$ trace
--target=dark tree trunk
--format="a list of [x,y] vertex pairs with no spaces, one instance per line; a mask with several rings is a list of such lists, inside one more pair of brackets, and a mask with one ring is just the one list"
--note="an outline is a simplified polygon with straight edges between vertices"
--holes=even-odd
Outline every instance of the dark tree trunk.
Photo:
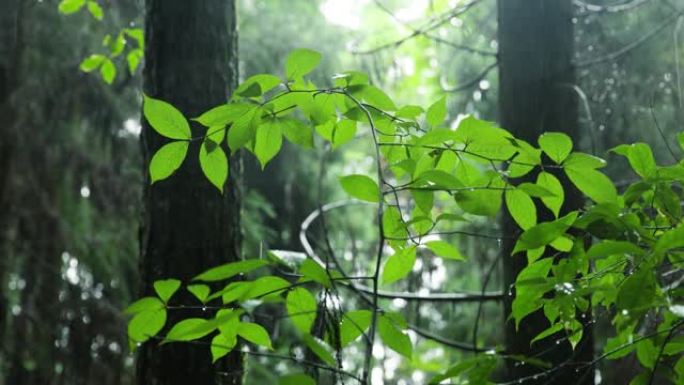
[[[18,76],[18,59],[20,55],[20,49],[21,44],[19,40],[18,28],[20,13],[19,3],[15,0],[9,2],[7,12],[3,12],[0,16],[0,138],[4,138],[0,142],[0,207],[6,208],[10,207],[9,195],[10,167],[15,144],[15,137],[14,133],[16,113],[10,99],[15,90]],[[6,325],[7,309],[6,286],[6,275],[9,271],[10,263],[9,258],[3,258],[0,263],[0,306],[0,335],[4,334]],[[6,239],[7,222],[10,215],[10,209],[2,209],[0,213],[0,252],[4,255],[9,255],[6,249],[8,247]],[[5,359],[0,351],[0,366]]]
[[[574,45],[573,7],[571,0],[498,0],[500,63],[500,119],[502,126],[520,138],[536,145],[538,136],[545,131],[563,131],[578,142],[578,100],[570,85],[575,84],[575,70],[573,65]],[[506,322],[506,348],[509,353],[537,357],[551,362],[555,368],[567,361],[591,361],[593,354],[591,327],[585,328],[583,339],[574,353],[567,341],[557,345],[550,337],[530,347],[530,340],[550,325],[541,311],[524,318],[517,332],[513,321]],[[581,378],[570,362],[549,375],[554,380],[549,383],[549,376],[541,376],[538,382],[526,380],[525,384],[593,384],[593,371]],[[504,242],[504,282],[506,291],[527,263],[524,253],[509,257],[514,245],[514,239]],[[557,175],[565,187],[566,201],[561,213],[581,208],[582,198],[563,175]],[[531,376],[542,371],[528,364],[521,365],[509,362],[507,375],[509,380]],[[517,234],[519,229],[507,212],[503,219],[503,229],[506,234]],[[553,220],[552,214],[539,206],[539,221]],[[504,302],[506,316],[510,315],[513,296],[508,296]]]
[[[148,295],[153,292],[152,285],[156,279],[174,277],[185,280],[208,268],[219,264],[238,260],[240,255],[239,198],[236,182],[238,159],[231,160],[231,173],[223,195],[203,177],[198,161],[199,141],[192,144],[181,170],[167,180],[149,186],[149,175],[145,181],[144,214],[141,230],[141,269],[144,294]],[[235,85],[237,77],[237,41],[235,5],[233,0],[146,0],[146,44],[144,78],[144,91],[149,96],[167,101],[175,106],[188,117],[195,117],[210,108],[225,102]],[[154,343],[147,343],[141,348],[137,370],[140,385],[241,384],[243,367],[241,354],[231,354],[217,365],[212,365],[208,346],[175,343],[159,346]],[[165,141],[155,133],[147,123],[143,121],[142,148],[146,173],[150,158]],[[167,325],[173,325],[180,317],[187,318],[191,313],[179,314],[171,312]],[[204,135],[204,129],[193,124],[193,136]],[[179,292],[175,300],[190,300]]]

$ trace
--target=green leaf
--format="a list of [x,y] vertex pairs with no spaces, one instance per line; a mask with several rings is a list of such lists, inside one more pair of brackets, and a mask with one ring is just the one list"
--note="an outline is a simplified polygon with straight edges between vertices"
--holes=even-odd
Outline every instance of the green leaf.
[[588,168],[595,169],[602,168],[606,166],[606,161],[598,157],[592,155],[576,152],[572,152],[563,163],[564,167],[579,169],[583,169]]
[[416,144],[421,145],[437,145],[442,146],[449,142],[453,142],[458,140],[458,137],[455,131],[449,128],[434,128],[418,138]]
[[317,305],[315,297],[307,290],[298,286],[288,293],[286,300],[286,306],[289,316],[295,327],[303,333],[310,333],[313,324],[316,318]]
[[162,309],[140,311],[136,314],[129,323],[127,329],[129,338],[136,342],[143,342],[156,335],[165,325],[167,317],[167,313],[165,308],[161,308]]
[[389,284],[403,278],[409,274],[413,267],[416,259],[416,245],[396,251],[392,256],[390,256],[387,260],[383,268],[382,275],[382,284]]
[[302,337],[302,340],[313,353],[324,362],[333,367],[337,364],[332,354],[332,350],[326,343],[319,339],[307,334]]
[[270,121],[263,123],[257,127],[254,148],[254,152],[261,165],[263,170],[269,161],[279,152],[282,145],[282,131],[280,125],[273,121]]
[[545,285],[546,279],[553,264],[553,258],[545,258],[530,264],[521,271],[516,279],[516,296],[513,301],[511,315],[515,319],[516,329],[519,327],[520,321],[528,315],[541,308],[543,304],[542,299],[547,289]]
[[640,270],[626,278],[620,287],[617,296],[615,304],[620,309],[626,310],[629,312],[636,312],[658,306],[657,299],[657,284],[649,268],[644,270]]
[[181,166],[185,158],[189,144],[187,141],[173,141],[161,147],[153,156],[150,162],[149,168],[151,183],[168,178],[170,176]]
[[451,174],[441,170],[429,169],[428,171],[422,172],[416,180],[416,183],[425,184],[432,187],[436,189],[442,188],[443,189],[458,189],[464,187],[463,183],[457,178]]
[[205,112],[198,117],[192,119],[207,127],[224,126],[237,120],[256,109],[253,105],[244,103],[229,103],[231,104],[226,104],[215,107]]
[[204,281],[208,282],[224,280],[232,277],[238,274],[244,274],[253,270],[269,264],[268,261],[260,259],[254,259],[229,263],[216,267],[210,269],[193,278],[194,281]]
[[311,377],[303,373],[298,373],[296,374],[291,374],[283,376],[280,376],[279,385],[316,385],[315,380]]
[[352,140],[355,135],[357,130],[357,126],[356,122],[348,119],[343,119],[335,124],[331,142],[333,149],[335,149],[344,144]]
[[234,151],[244,146],[249,142],[253,140],[256,134],[256,131],[261,122],[261,116],[263,111],[261,107],[251,106],[250,109],[234,121],[228,132],[228,143],[231,150]]
[[[251,97],[260,96],[279,85],[282,81],[277,77],[270,74],[258,74],[252,76],[244,81],[234,92],[235,94],[246,97]],[[256,94],[251,91],[256,84],[258,91]]]
[[153,285],[156,293],[163,302],[166,304],[173,295],[179,288],[181,284],[180,280],[174,279],[167,279],[163,280],[159,280],[155,281]]
[[283,134],[287,140],[304,148],[313,148],[313,131],[311,126],[295,119],[281,119],[280,123],[282,127]]
[[531,197],[535,197],[539,198],[546,197],[553,197],[556,195],[546,188],[538,184],[526,182],[516,185],[516,189],[521,190],[527,194]]
[[191,133],[189,125],[183,114],[170,104],[144,95],[143,112],[145,117],[154,130],[164,137],[173,139],[186,140],[191,138]]
[[614,152],[625,156],[636,173],[643,178],[647,178],[655,174],[657,167],[650,146],[644,143],[635,143],[631,145],[620,145],[610,150]]
[[319,283],[326,287],[331,287],[330,278],[326,269],[317,262],[312,259],[305,259],[300,266],[299,271],[303,276],[303,278],[309,279]]
[[215,142],[210,138],[206,138],[201,146],[199,156],[199,160],[202,171],[209,181],[223,193],[223,189],[229,173],[229,165],[227,157],[224,151],[217,142]]
[[[470,189],[463,189],[454,193],[454,199],[462,210],[473,215],[488,216],[492,217],[497,215],[501,208],[503,188],[505,187],[505,183],[497,173],[493,172],[489,172],[484,175],[476,176],[469,180],[463,180]],[[464,167],[463,163],[458,167],[462,170]],[[457,173],[463,178],[466,176],[462,173]]]
[[563,326],[561,323],[557,323],[555,324],[554,324],[548,328],[541,332],[531,340],[530,345],[531,345],[535,342],[543,339],[553,335],[563,330]]
[[138,67],[140,62],[142,59],[144,54],[142,49],[137,48],[129,51],[126,57],[126,59],[128,66],[129,72],[133,75]]
[[107,58],[105,58],[102,63],[100,67],[100,73],[102,78],[106,83],[111,85],[115,79],[117,70],[115,66],[111,60]]
[[673,229],[668,230],[661,235],[653,248],[653,252],[656,254],[661,254],[675,248],[679,248],[684,247],[684,224],[681,224]]
[[167,334],[165,341],[170,342],[195,340],[204,337],[217,328],[208,320],[200,318],[189,318],[176,323]]
[[522,251],[536,249],[549,244],[565,233],[568,228],[572,225],[577,217],[577,212],[573,211],[567,215],[551,222],[543,222],[528,229],[519,237],[512,254]]
[[644,254],[644,250],[631,242],[610,240],[604,240],[599,243],[592,245],[586,254],[587,258],[593,259],[600,258],[606,258],[613,255],[621,255],[628,254],[636,256],[640,256]]
[[510,188],[505,190],[505,200],[507,208],[511,216],[520,227],[524,230],[526,230],[537,224],[537,218],[536,207],[533,201],[527,193],[519,189],[512,189]]
[[408,105],[400,108],[396,111],[395,116],[399,118],[415,119],[424,112],[423,108],[419,106],[412,105]]
[[442,123],[446,117],[447,113],[446,102],[446,95],[432,104],[428,109],[426,113],[426,119],[428,124],[433,127],[438,125]]
[[410,338],[400,330],[396,326],[392,319],[384,315],[380,315],[378,322],[378,328],[379,334],[384,344],[388,346],[391,349],[409,359],[412,359],[412,344]]
[[580,169],[572,167],[566,167],[565,172],[568,177],[575,186],[583,193],[597,203],[606,203],[615,202],[617,199],[617,191],[611,180],[605,175],[593,169],[587,168]]
[[212,363],[214,363],[219,359],[227,355],[237,344],[237,340],[234,335],[231,337],[224,334],[220,333],[213,338],[211,343]]
[[187,290],[195,296],[201,303],[206,303],[211,291],[210,287],[206,285],[202,284],[187,285]]
[[552,174],[543,171],[538,174],[536,183],[554,194],[551,196],[547,196],[541,197],[542,203],[553,213],[555,217],[558,217],[561,208],[564,202],[564,190],[560,181]]
[[369,177],[364,175],[356,174],[338,178],[342,187],[347,193],[353,197],[364,201],[373,202],[379,202],[379,197],[380,193],[378,185]]
[[287,79],[292,80],[303,76],[307,74],[317,67],[321,60],[321,54],[315,51],[308,49],[295,49],[287,57],[285,63],[285,71]]
[[117,57],[124,51],[126,43],[126,40],[124,35],[121,31],[114,40],[110,46],[110,57],[114,58]]
[[540,147],[547,155],[551,159],[558,164],[561,164],[568,156],[571,153],[573,145],[571,138],[566,134],[558,132],[548,132],[541,135],[538,140]]
[[136,301],[127,307],[124,311],[125,314],[134,314],[139,313],[145,311],[150,311],[162,309],[166,306],[164,304],[159,298],[150,296],[148,297],[144,297]]
[[395,104],[387,94],[378,88],[372,85],[363,85],[360,94],[367,104],[384,111],[395,111],[397,108]]
[[261,325],[254,323],[246,322],[242,322],[238,325],[237,334],[244,339],[257,345],[263,346],[273,351],[273,349],[269,335],[267,331]]
[[144,33],[142,28],[126,28],[125,30],[124,28],[124,33],[131,38],[135,40],[137,44],[139,49],[144,49]]
[[679,132],[681,133],[677,133],[677,140],[681,149],[684,151],[684,132]]
[[461,254],[458,249],[453,246],[445,241],[438,240],[436,241],[430,241],[425,243],[426,247],[432,251],[436,255],[440,257],[457,260],[466,260]]
[[80,67],[81,71],[88,73],[98,69],[107,58],[105,56],[98,54],[93,54],[86,58],[81,62]]
[[290,282],[282,278],[275,276],[264,276],[254,281],[248,292],[241,297],[242,300],[253,299],[259,299],[266,300],[280,296],[282,292],[291,287]]
[[103,11],[99,4],[95,1],[88,1],[87,6],[89,12],[93,17],[99,21],[103,20]]
[[340,326],[340,342],[342,347],[344,347],[358,338],[369,328],[372,318],[372,313],[368,310],[357,310],[355,311],[350,311],[343,314],[342,320]]
[[549,245],[555,249],[559,251],[566,252],[570,252],[572,249],[574,245],[573,241],[569,238],[565,236],[562,235],[557,238],[550,243]]
[[62,0],[58,6],[59,12],[65,15],[72,14],[80,10],[85,4],[87,0]]
[[243,297],[253,286],[253,282],[238,281],[236,282],[232,282],[227,285],[222,289],[210,295],[207,299],[209,301],[221,297],[224,304],[228,304],[237,300]]

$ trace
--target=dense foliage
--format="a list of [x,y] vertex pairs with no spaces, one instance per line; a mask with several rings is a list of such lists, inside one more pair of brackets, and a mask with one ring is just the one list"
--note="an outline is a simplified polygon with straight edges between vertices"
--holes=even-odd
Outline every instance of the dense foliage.
[[[267,330],[254,321],[256,301],[284,303],[288,321],[301,335],[300,343],[316,355],[314,362],[289,356],[304,365],[367,382],[372,363],[372,346],[377,334],[386,346],[411,361],[413,344],[406,331],[410,327],[402,315],[378,306],[378,290],[405,278],[413,269],[417,259],[441,258],[456,264],[466,259],[458,249],[439,236],[459,231],[457,224],[476,216],[495,217],[504,205],[521,230],[513,253],[526,253],[528,264],[516,279],[512,318],[518,326],[531,313],[542,308],[550,326],[531,342],[549,337],[576,347],[592,318],[612,314],[615,333],[598,359],[575,369],[579,373],[591,372],[594,364],[604,358],[618,358],[634,350],[645,371],[634,381],[649,383],[657,371],[676,382],[684,381],[680,343],[675,331],[683,325],[676,280],[670,277],[677,269],[684,239],[678,190],[684,176],[684,165],[657,166],[648,144],[620,145],[611,151],[625,157],[639,178],[619,195],[616,187],[599,169],[606,165],[603,159],[574,150],[570,137],[553,131],[540,136],[536,147],[491,124],[468,116],[454,129],[443,126],[447,111],[444,97],[426,109],[411,105],[399,107],[360,71],[337,74],[332,88],[318,88],[304,77],[321,61],[319,53],[301,48],[287,56],[284,78],[268,74],[253,75],[238,87],[230,104],[218,106],[193,119],[208,129],[203,137],[192,137],[185,116],[169,104],[146,96],[143,113],[157,133],[172,140],[158,151],[149,163],[152,184],[169,177],[182,165],[188,146],[201,145],[200,165],[208,180],[221,192],[228,173],[227,158],[221,145],[225,141],[231,150],[248,149],[264,167],[281,149],[283,138],[306,149],[314,145],[314,132],[334,150],[351,140],[371,140],[376,150],[376,175],[349,174],[338,178],[342,189],[352,197],[377,206],[376,226],[380,236],[376,255],[368,256],[375,268],[356,276],[342,269],[338,260],[323,260],[313,253],[294,262],[288,253],[273,251],[265,257],[215,267],[187,282],[170,279],[154,283],[158,297],[144,297],[130,306],[129,338],[138,344],[154,337],[163,343],[198,340],[210,334],[212,359],[216,361],[237,345],[238,337],[272,351],[274,347]],[[499,360],[516,360],[528,365],[547,365],[534,357],[511,356],[498,347],[444,369],[432,382],[455,378],[472,383],[486,383]],[[592,202],[583,210],[562,213],[565,192],[559,178],[562,174]],[[190,318],[173,325],[165,335],[158,335],[165,325],[167,310],[195,305],[207,310],[207,318]],[[367,345],[360,377],[343,367],[345,348],[359,339]],[[182,285],[198,299],[196,304],[174,304],[168,301]],[[360,305],[348,308],[338,295],[340,287],[351,288]],[[549,210],[556,219],[538,223],[536,210]],[[268,265],[280,275],[251,274]],[[304,374],[294,374],[282,381],[302,381]],[[550,376],[558,367],[546,370],[538,376]],[[555,254],[542,258],[547,247]]]
[[[198,345],[197,359],[222,377],[232,349],[245,352],[245,383],[429,383],[574,383],[650,384],[684,383],[681,359],[681,228],[682,134],[675,140],[682,116],[681,71],[682,11],[677,1],[655,0],[572,2],[576,79],[562,86],[579,99],[579,135],[567,138],[565,125],[545,125],[552,131],[527,143],[486,121],[501,121],[499,71],[503,66],[497,26],[497,5],[507,0],[305,0],[239,0],[239,79],[246,79],[228,103],[199,116],[141,94],[139,82],[145,42],[140,23],[144,1],[46,0],[10,0],[0,16],[0,326],[0,384],[134,384],[137,346],[155,354]],[[204,189],[230,195],[227,170],[241,169],[243,262],[216,267],[191,279],[142,280],[149,296],[120,312],[139,295],[138,237],[143,183],[160,190],[180,181],[193,162],[206,176]],[[146,114],[143,131],[167,141],[151,163],[140,170],[141,101]],[[532,324],[535,353],[526,357],[509,352],[508,325],[523,333]],[[515,285],[501,265],[527,259]],[[531,368],[534,377],[513,377],[510,368]],[[558,353],[565,363],[548,363],[544,352]],[[586,345],[596,347],[591,361],[580,357]],[[577,210],[578,190],[587,204]],[[516,256],[501,252],[516,244]],[[417,105],[439,100],[426,110]]]

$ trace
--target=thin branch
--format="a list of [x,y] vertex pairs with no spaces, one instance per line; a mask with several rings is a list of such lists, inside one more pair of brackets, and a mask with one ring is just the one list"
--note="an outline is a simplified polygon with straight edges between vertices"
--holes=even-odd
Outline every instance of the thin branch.
[[672,14],[660,24],[650,31],[639,38],[617,50],[609,54],[597,58],[576,62],[576,67],[584,67],[615,60],[625,55],[638,48],[650,39],[654,37],[672,23],[677,20],[678,17],[684,13],[684,10],[680,10]]
[[446,81],[444,77],[440,77],[440,84],[444,92],[460,92],[471,88],[479,84],[493,69],[497,68],[499,64],[498,59],[494,62],[486,67],[478,74],[471,79],[465,82],[459,86],[449,86]]
[[[503,297],[503,293],[498,291],[493,292],[479,293],[460,292],[454,293],[434,293],[426,295],[421,295],[409,292],[394,292],[378,290],[376,293],[378,297],[392,299],[398,298],[411,301],[450,302],[467,302],[484,301],[501,300]],[[320,260],[310,243],[306,234],[313,221],[321,215],[321,211],[317,210],[309,215],[302,223],[300,231],[300,241],[306,253],[313,259],[320,262]],[[327,212],[334,209],[354,204],[366,204],[365,202],[349,200],[345,200],[332,203],[322,206],[322,212]],[[354,282],[341,281],[344,285],[352,287],[357,291],[367,294],[373,294],[374,290],[368,286],[352,283]]]
[[644,5],[648,3],[653,0],[632,0],[621,4],[607,5],[601,5],[589,3],[582,0],[574,0],[574,4],[579,7],[580,7],[589,12],[596,13],[618,13],[633,10]]
[[397,48],[414,38],[418,36],[424,35],[448,22],[452,18],[461,15],[465,13],[482,0],[473,0],[473,1],[438,16],[429,21],[422,27],[414,29],[412,33],[392,42],[386,43],[370,49],[364,50],[353,50],[352,53],[359,55],[368,55],[392,48]]
[[485,56],[493,56],[495,57],[499,54],[495,51],[491,51],[468,46],[452,42],[427,32],[421,32],[399,18],[379,0],[373,0],[377,7],[387,14],[398,23],[408,29],[413,33],[419,33],[415,36],[421,35],[429,39],[456,49]]
[[422,329],[412,324],[408,324],[409,328],[417,334],[423,337],[453,348],[477,353],[490,352],[502,353],[493,348],[480,348],[466,343],[450,340],[433,333],[424,329]]
[[650,103],[650,112],[657,130],[661,138],[665,144],[670,154],[673,158],[675,162],[679,162],[679,159],[670,145],[669,141],[665,135],[658,121],[657,117],[655,113],[654,107],[655,91]]

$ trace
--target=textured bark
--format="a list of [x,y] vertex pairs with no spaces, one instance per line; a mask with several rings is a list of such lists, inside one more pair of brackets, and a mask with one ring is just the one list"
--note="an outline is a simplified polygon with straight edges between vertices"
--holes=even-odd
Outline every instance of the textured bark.
[[[510,131],[517,137],[536,145],[539,135],[545,131],[563,131],[578,142],[578,100],[570,85],[575,83],[575,70],[572,63],[574,53],[572,0],[498,0],[500,63],[500,121],[503,127]],[[530,341],[540,332],[546,329],[549,325],[542,312],[537,312],[523,319],[517,332],[512,321],[506,322],[506,347],[509,353],[537,357],[551,362],[554,368],[567,361],[590,361],[593,355],[593,340],[590,326],[585,328],[583,339],[574,353],[567,342],[558,345],[550,338],[537,343],[530,349]],[[525,381],[526,384],[548,383],[561,384],[593,384],[593,371],[580,378],[571,363],[552,373],[550,378],[544,375],[538,380]],[[503,245],[504,261],[504,282],[506,292],[526,263],[525,253],[509,257],[514,245],[514,240],[506,240]],[[566,200],[561,213],[581,208],[583,199],[563,175],[556,174],[563,184],[566,192]],[[507,377],[510,381],[533,375],[542,371],[530,365],[517,365],[509,361]],[[518,234],[520,229],[506,212],[502,223],[505,234]],[[553,220],[552,213],[539,206],[539,221]],[[506,316],[510,315],[513,296],[508,296],[504,302]]]
[[[239,197],[236,181],[238,159],[232,159],[230,176],[223,196],[203,176],[198,162],[199,142],[193,142],[181,169],[170,178],[150,186],[148,175],[146,179],[144,214],[141,231],[141,269],[144,295],[153,293],[152,284],[156,279],[174,277],[185,280],[210,267],[239,259],[240,245],[239,216]],[[144,91],[148,96],[164,100],[174,105],[188,117],[195,117],[210,108],[225,102],[235,85],[237,77],[237,42],[235,6],[233,1],[221,0],[192,1],[184,0],[146,0]],[[232,354],[216,365],[212,365],[208,346],[176,343],[159,346],[154,343],[147,343],[141,349],[137,366],[138,383],[146,385],[197,384],[240,384],[242,377],[242,356],[238,353]],[[157,135],[147,123],[143,122],[142,147],[145,171],[152,155],[166,140]],[[182,317],[205,316],[209,314],[171,313],[166,325],[172,325]],[[193,136],[203,135],[206,130],[192,123]],[[180,291],[173,300],[191,302]]]

